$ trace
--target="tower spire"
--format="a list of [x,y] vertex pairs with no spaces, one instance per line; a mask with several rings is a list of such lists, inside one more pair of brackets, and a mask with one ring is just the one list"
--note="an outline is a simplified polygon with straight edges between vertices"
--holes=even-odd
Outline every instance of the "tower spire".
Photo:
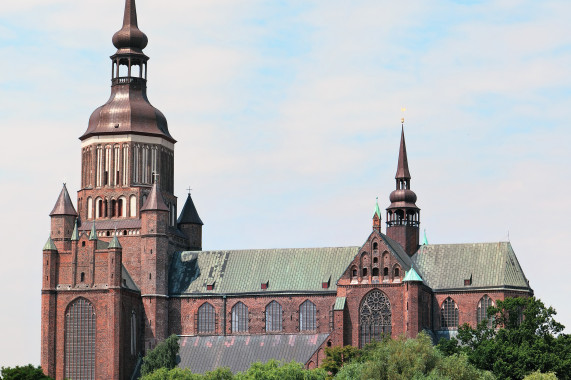
[[399,153],[397,170],[395,178],[398,179],[409,179],[411,178],[408,166],[408,162],[406,148],[404,132],[404,125],[402,125],[401,130],[401,137]]
[[404,249],[409,255],[413,255],[418,248],[419,240],[420,210],[415,204],[417,197],[410,187],[411,177],[409,171],[404,132],[404,126],[401,127],[401,137],[397,170],[395,177],[396,181],[396,189],[390,195],[391,204],[387,209],[387,215],[386,219],[387,227],[387,236],[399,242]]

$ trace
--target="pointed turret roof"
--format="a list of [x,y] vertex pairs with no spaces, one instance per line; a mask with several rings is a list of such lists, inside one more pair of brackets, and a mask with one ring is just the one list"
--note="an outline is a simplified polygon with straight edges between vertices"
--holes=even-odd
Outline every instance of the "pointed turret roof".
[[74,228],[71,236],[71,240],[73,241],[77,241],[79,240],[78,225],[78,221],[76,217]]
[[407,271],[405,276],[403,280],[403,282],[411,282],[416,281],[423,282],[422,278],[420,277],[413,267],[411,267],[409,271]]
[[51,250],[53,251],[57,251],[57,246],[56,248],[55,244],[51,238],[52,237],[49,237],[43,248],[43,251]]
[[122,247],[116,235],[115,234],[113,238],[110,242],[108,246],[108,249],[122,249]]
[[123,24],[122,28],[114,34],[112,41],[116,48],[120,50],[123,49],[133,50],[140,53],[147,45],[148,41],[147,37],[138,27],[136,8],[135,0],[126,0],[125,5]]
[[89,240],[92,241],[98,240],[96,231],[95,222],[92,225],[92,227],[89,236]]
[[374,216],[376,215],[380,220],[381,218],[381,213],[380,208],[378,202],[378,196],[376,200],[375,211]]
[[399,149],[398,165],[396,174],[395,178],[400,179],[410,179],[411,177],[408,166],[406,147],[404,133],[404,127],[402,127],[401,134],[400,151]]
[[65,182],[61,191],[55,205],[53,209],[49,215],[51,216],[60,215],[64,215],[77,216],[77,213],[73,205],[66,187]]
[[200,218],[194,204],[192,199],[190,193],[189,193],[180,215],[177,221],[178,224],[195,224],[204,225]]
[[155,182],[152,187],[151,191],[146,200],[140,211],[156,210],[169,211],[158,188],[157,182]]

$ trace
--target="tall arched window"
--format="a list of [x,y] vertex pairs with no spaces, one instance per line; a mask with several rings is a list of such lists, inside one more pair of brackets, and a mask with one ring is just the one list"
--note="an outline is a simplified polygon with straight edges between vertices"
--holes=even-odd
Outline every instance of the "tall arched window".
[[491,298],[487,295],[484,295],[480,300],[478,304],[477,311],[477,323],[479,323],[487,318],[488,322],[488,326],[491,327],[493,319],[493,316],[489,318],[487,315],[487,311],[489,307],[493,306],[493,302]]
[[101,198],[97,198],[95,202],[95,218],[98,219],[102,217],[103,215],[103,201]]
[[248,308],[243,302],[239,302],[232,307],[232,320],[231,318],[232,326],[232,333],[241,332],[248,332]]
[[128,186],[129,182],[129,146],[125,144],[124,146],[123,144],[123,186]]
[[301,304],[299,311],[299,315],[300,331],[312,331],[316,330],[316,305],[309,300],[307,300]]
[[120,217],[125,217],[126,215],[126,198],[123,196],[122,196],[118,199],[117,208],[117,216]]
[[359,319],[360,327],[360,345],[361,347],[373,341],[378,341],[382,339],[382,335],[386,334],[390,335],[391,331],[391,306],[388,297],[382,291],[375,289],[367,294],[361,303]]
[[213,306],[209,303],[205,303],[199,307],[198,312],[198,334],[215,333],[215,310]]
[[265,310],[266,322],[266,332],[273,332],[282,331],[282,308],[280,304],[276,301],[272,301],[267,305]]
[[131,195],[130,198],[130,217],[136,217],[137,215],[137,206],[136,197],[135,195]]
[[92,219],[93,217],[93,201],[91,197],[88,197],[87,202],[87,219]]
[[441,309],[441,327],[447,329],[457,329],[459,322],[459,315],[458,306],[452,298],[448,297],[443,303]]
[[135,355],[137,350],[136,343],[137,342],[136,337],[137,332],[136,323],[136,316],[134,311],[132,311],[131,316],[131,355]]
[[95,311],[91,303],[83,298],[79,298],[69,305],[65,315],[65,328],[64,377],[71,379],[85,379],[90,380],[95,379],[95,363],[96,321]]

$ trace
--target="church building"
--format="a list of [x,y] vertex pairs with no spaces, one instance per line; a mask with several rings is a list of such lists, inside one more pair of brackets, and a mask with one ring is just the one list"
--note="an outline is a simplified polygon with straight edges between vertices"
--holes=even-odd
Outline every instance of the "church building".
[[174,156],[176,140],[170,134],[165,116],[147,99],[147,36],[138,28],[135,0],[126,0],[123,26],[111,39],[118,51],[112,56],[111,95],[108,101],[93,112],[81,140],[81,186],[74,206],[65,184],[51,212],[51,234],[43,249],[41,363],[44,373],[57,379],[132,379],[139,370],[143,355],[173,333],[180,337],[180,366],[201,373],[225,365],[235,372],[247,369],[252,362],[273,359],[302,362],[308,369],[321,365],[326,347],[345,345],[362,346],[384,335],[413,337],[425,330],[435,338],[452,336],[463,323],[474,325],[486,318],[487,308],[506,297],[528,296],[534,294],[509,242],[453,244],[430,244],[420,241],[420,211],[409,173],[404,128],[401,132],[394,189],[385,213],[377,203],[372,216],[372,227],[355,246],[293,249],[202,250],[202,221],[189,193],[180,212],[174,192]]

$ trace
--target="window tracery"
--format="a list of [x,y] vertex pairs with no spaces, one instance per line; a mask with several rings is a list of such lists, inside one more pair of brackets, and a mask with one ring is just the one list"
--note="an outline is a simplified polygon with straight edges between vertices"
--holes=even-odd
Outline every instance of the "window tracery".
[[360,332],[360,343],[361,347],[373,341],[378,341],[382,339],[382,334],[391,334],[391,306],[388,297],[382,291],[375,289],[367,294],[363,300],[361,305],[359,314]]

